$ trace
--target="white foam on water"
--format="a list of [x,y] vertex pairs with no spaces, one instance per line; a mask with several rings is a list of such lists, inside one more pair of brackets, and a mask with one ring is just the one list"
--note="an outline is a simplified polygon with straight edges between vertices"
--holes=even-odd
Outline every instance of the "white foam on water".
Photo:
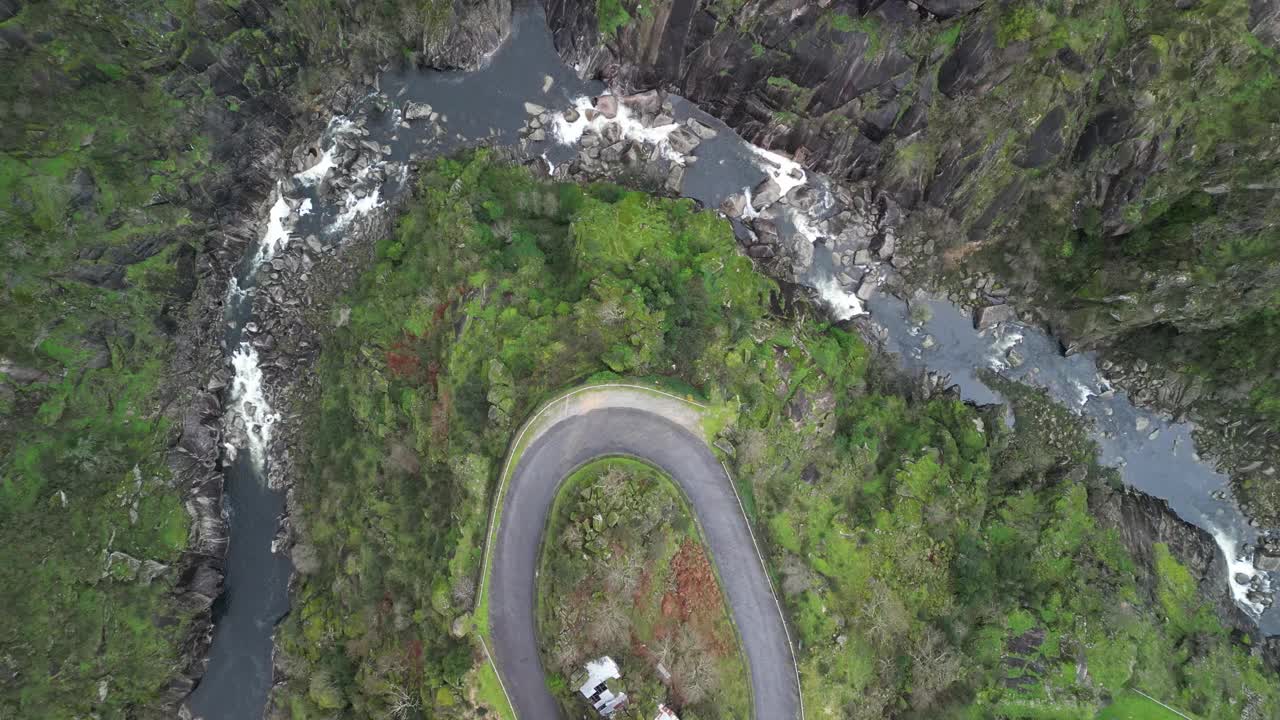
[[248,448],[253,463],[261,470],[264,466],[274,424],[279,420],[279,415],[272,410],[266,399],[263,387],[263,377],[257,351],[245,340],[230,357],[235,372],[231,393],[231,410],[243,420],[247,432]]
[[[573,100],[573,108],[579,114],[574,122],[567,121],[561,113],[555,113],[554,118],[553,132],[558,142],[564,145],[576,145],[589,129],[600,135],[606,126],[614,125],[619,128],[621,137],[628,140],[654,146],[662,156],[679,165],[686,164],[686,156],[670,147],[669,136],[681,126],[677,122],[651,127],[645,126],[631,109],[619,100],[617,114],[611,119],[596,111],[589,97],[583,96]],[[587,119],[588,111],[594,116],[592,120]]]
[[297,211],[300,218],[311,213],[313,208],[312,200],[309,198],[305,198],[299,206]]
[[1250,583],[1241,584],[1236,581],[1236,574],[1242,574],[1249,577],[1251,582],[1256,574],[1251,558],[1244,557],[1239,548],[1239,543],[1222,530],[1211,526],[1213,536],[1226,560],[1227,568],[1227,581],[1234,600],[1240,606],[1256,615],[1260,615],[1265,609],[1264,604],[1252,602],[1248,597]]
[[282,192],[278,182],[276,191],[277,199],[269,211],[267,228],[260,242],[254,261],[255,268],[273,259],[276,253],[288,243],[289,237],[289,230],[284,224],[289,217],[291,209]]
[[[330,227],[330,231],[339,231],[344,229],[353,221],[360,216],[368,213],[382,205],[380,187],[366,188],[367,194],[362,198],[357,196],[354,189],[348,190],[342,204],[344,209],[335,219]],[[359,187],[369,176],[375,168],[380,167],[382,163],[363,168],[354,175],[355,186]]]
[[335,165],[335,158],[338,145],[336,137],[352,132],[355,128],[354,124],[344,116],[338,116],[331,120],[326,130],[326,134],[330,139],[328,148],[324,150],[320,159],[317,164],[293,176],[296,180],[310,186],[322,180]]
[[741,217],[744,220],[748,220],[758,218],[760,213],[753,208],[752,201],[751,187],[743,186],[742,191],[744,199],[744,205]]
[[[830,306],[836,319],[843,321],[858,315],[868,314],[863,301],[854,293],[843,288],[834,276],[828,275],[815,283],[815,289],[819,292],[819,296]],[[808,213],[791,210],[789,216],[792,224],[798,234],[812,244],[816,244],[826,235],[813,222],[811,217]]]
[[996,328],[993,342],[990,346],[991,353],[987,359],[988,367],[993,370],[1002,370],[1008,368],[1010,364],[1007,359],[1007,352],[1023,340],[1023,334],[1019,331],[1010,327],[1006,324],[1002,324]]
[[807,175],[802,165],[783,155],[748,143],[744,143],[753,154],[764,162],[757,165],[775,181],[781,189],[781,194],[784,198],[793,188],[806,184],[807,180]]
[[813,222],[811,217],[808,213],[791,210],[788,214],[790,220],[796,231],[812,245],[815,245],[827,235],[819,229]]
[[322,180],[335,165],[334,159],[336,143],[325,150],[317,164],[308,169],[294,175],[295,179],[305,184],[309,185],[314,184]]
[[362,198],[357,198],[354,192],[349,191],[344,203],[344,210],[334,221],[330,228],[331,231],[339,231],[344,229],[353,221],[360,216],[372,211],[381,205],[380,191],[376,188],[371,190]]
[[834,317],[841,321],[867,313],[863,302],[856,295],[841,288],[834,277],[829,276],[816,281],[814,285],[819,294],[820,298],[830,306]]
[[1078,380],[1072,379],[1071,382],[1077,394],[1077,404],[1082,407],[1087,404],[1088,399],[1098,394],[1094,390]]
[[230,306],[237,302],[242,301],[249,296],[249,291],[241,288],[236,277],[232,277],[229,282],[226,296],[225,305]]

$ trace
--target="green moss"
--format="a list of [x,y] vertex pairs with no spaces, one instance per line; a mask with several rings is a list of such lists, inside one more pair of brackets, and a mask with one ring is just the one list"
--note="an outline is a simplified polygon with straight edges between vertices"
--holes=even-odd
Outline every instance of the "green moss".
[[836,32],[845,34],[857,32],[867,36],[867,44],[864,53],[867,58],[872,58],[879,54],[882,46],[882,29],[878,20],[872,17],[863,16],[856,18],[842,12],[826,12],[821,17],[818,24],[820,28],[828,28]]
[[1039,12],[1034,4],[1023,2],[1006,8],[1002,12],[996,34],[998,46],[1003,47],[1011,43],[1026,41],[1031,39],[1036,31],[1039,23]]
[[633,19],[620,0],[596,0],[596,13],[598,29],[602,36],[610,40],[616,37],[618,30],[630,23]]

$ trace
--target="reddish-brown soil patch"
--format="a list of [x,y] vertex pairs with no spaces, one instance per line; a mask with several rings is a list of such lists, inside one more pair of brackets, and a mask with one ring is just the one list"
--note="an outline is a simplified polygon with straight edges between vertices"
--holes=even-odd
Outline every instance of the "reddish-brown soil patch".
[[714,572],[701,546],[697,543],[686,539],[672,559],[671,566],[683,617],[687,620],[695,619],[713,620],[720,607],[720,593]]
[[662,597],[661,606],[662,615],[666,618],[672,619],[684,616],[684,610],[677,596],[670,592],[666,592]]

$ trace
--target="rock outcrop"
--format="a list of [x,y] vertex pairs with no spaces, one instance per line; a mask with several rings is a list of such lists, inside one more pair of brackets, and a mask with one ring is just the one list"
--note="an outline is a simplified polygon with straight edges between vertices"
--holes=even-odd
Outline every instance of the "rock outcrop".
[[426,65],[442,69],[473,69],[479,66],[488,55],[492,53],[511,32],[512,22],[512,8],[510,0],[453,0],[453,18],[443,30],[425,39],[421,61]]
[[[942,285],[973,306],[1011,303],[1050,327],[1068,350],[1127,350],[1178,377],[1166,409],[1182,415],[1194,404],[1208,424],[1264,425],[1243,459],[1223,458],[1235,467],[1280,450],[1280,428],[1252,416],[1277,371],[1275,355],[1237,362],[1226,347],[1270,327],[1280,280],[1280,246],[1273,231],[1280,219],[1280,86],[1269,54],[1280,42],[1280,12],[1273,1],[1246,0],[1221,6],[1190,2],[1128,13],[1126,3],[1080,2],[1057,10],[1034,4],[951,0],[940,2],[721,3],[697,0],[621,4],[632,18],[609,36],[601,34],[594,1],[545,0],[557,50],[582,73],[610,81],[621,93],[660,87],[687,97],[756,144],[788,154],[804,165],[903,209],[891,250],[912,285]],[[1280,523],[1280,481],[1237,482],[1260,513]],[[1197,363],[1209,383],[1181,374]]]

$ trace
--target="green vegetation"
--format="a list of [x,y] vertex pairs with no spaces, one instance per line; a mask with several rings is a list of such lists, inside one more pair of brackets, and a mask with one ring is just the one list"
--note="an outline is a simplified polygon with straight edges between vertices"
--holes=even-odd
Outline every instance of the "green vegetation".
[[[665,201],[610,186],[579,187],[536,183],[523,169],[502,167],[481,155],[439,162],[424,175],[418,202],[393,236],[379,244],[377,261],[350,296],[351,322],[331,334],[318,370],[324,388],[312,411],[308,482],[298,488],[308,563],[295,610],[283,628],[280,647],[298,671],[287,692],[296,717],[319,716],[332,701],[356,714],[384,714],[406,702],[442,718],[464,713],[475,684],[476,649],[468,635],[492,487],[515,428],[548,394],[584,379],[656,374],[675,366],[683,378],[704,378],[728,344],[749,341],[748,330],[762,315],[769,285],[738,255],[728,226],[686,201]],[[323,668],[336,694],[315,695],[310,678]],[[440,703],[441,691],[458,703]]]
[[[807,711],[814,717],[1091,717],[1135,687],[1204,719],[1280,712],[1280,684],[1213,618],[1186,569],[1161,548],[1154,568],[1138,568],[1115,532],[1089,510],[1114,492],[1074,416],[1031,391],[1003,388],[1015,399],[1016,429],[1006,429],[998,412],[981,413],[950,398],[928,397],[889,370],[857,337],[809,319],[802,305],[783,318],[766,313],[765,300],[777,290],[737,254],[728,224],[684,201],[660,200],[604,184],[587,187],[540,183],[479,153],[437,163],[425,172],[417,201],[348,299],[352,321],[330,334],[319,370],[322,390],[312,406],[308,481],[297,489],[308,558],[297,609],[285,623],[280,641],[291,673],[286,692],[295,717],[325,717],[330,705],[355,715],[382,715],[406,702],[433,717],[458,717],[495,690],[468,631],[493,485],[516,426],[546,397],[584,381],[658,374],[698,388],[714,409],[708,430],[719,441],[757,527],[796,639]],[[598,552],[623,553],[603,538],[629,532],[625,517],[670,505],[660,499],[622,501],[615,527],[604,510],[596,541],[577,527],[584,563],[549,544],[546,571],[580,579],[598,565]],[[589,489],[566,497],[572,503],[611,503]],[[633,621],[643,629],[654,617],[638,603]]]
[[604,38],[611,39],[616,37],[618,30],[631,22],[632,18],[623,5],[621,0],[596,0],[596,14],[599,32]]
[[1132,684],[1205,717],[1239,717],[1238,698],[1252,697],[1256,717],[1277,711],[1280,696],[1245,650],[1234,645],[1200,598],[1184,567],[1160,550],[1158,590],[1148,598],[1138,583],[1136,569],[1114,530],[1100,525],[1088,511],[1094,496],[1108,494],[1106,473],[1092,464],[1092,450],[1068,413],[1036,395],[1015,388],[1016,431],[1006,431],[997,414],[982,417],[952,400],[909,402],[883,392],[863,357],[832,331],[788,348],[771,348],[782,389],[753,399],[733,431],[735,476],[750,481],[799,646],[806,704],[819,717],[885,718],[901,707],[927,717],[1088,717]]
[[1039,13],[1036,6],[1029,2],[1023,2],[1006,7],[1001,17],[996,36],[998,46],[1003,47],[1011,43],[1030,40],[1033,36],[1039,19]]
[[[606,654],[619,663],[623,675],[622,684],[637,719],[650,720],[659,701],[676,708],[682,718],[748,718],[751,713],[751,690],[738,641],[692,512],[671,480],[644,463],[613,458],[588,465],[565,480],[551,512],[538,575],[539,629],[546,668],[557,676],[550,680],[569,717],[581,713],[583,701],[572,679],[586,661]],[[656,667],[660,664],[671,674],[670,682],[664,682]]]
[[0,294],[0,524],[0,717],[159,717],[161,690],[177,671],[192,609],[178,606],[173,594],[190,522],[164,456],[178,436],[165,391],[174,339],[195,283],[194,259],[202,231],[192,209],[206,207],[224,177],[201,126],[218,102],[207,80],[193,69],[213,48],[254,57],[258,67],[274,66],[278,60],[265,36],[229,21],[223,12],[153,2],[134,4],[126,14],[115,2],[24,2],[16,16],[1,23],[5,38],[0,125],[0,261],[5,273]]
[[[4,48],[0,134],[0,263],[6,277],[0,289],[0,554],[0,717],[172,717],[160,702],[181,699],[163,692],[186,662],[179,652],[197,608],[180,603],[175,593],[191,522],[182,504],[183,478],[173,476],[165,458],[180,438],[183,389],[204,384],[189,368],[172,368],[175,340],[191,318],[187,305],[200,282],[196,267],[211,217],[236,207],[244,193],[242,168],[253,157],[244,144],[267,106],[276,135],[289,121],[300,63],[333,83],[331,59],[359,68],[400,50],[379,37],[360,3],[291,0],[274,6],[213,3],[57,1],[5,5],[14,16],[0,22]],[[394,17],[410,48],[420,43],[415,18],[442,28],[431,3],[379,3],[377,12]],[[322,44],[332,30],[346,42],[339,52]]]
[[840,33],[850,33],[857,32],[867,36],[867,45],[864,52],[866,58],[873,58],[878,54],[882,46],[881,28],[879,22],[874,17],[852,17],[844,13],[836,12],[830,12],[822,15],[819,21],[819,27],[825,27]]
[[1113,703],[1102,710],[1097,716],[1097,720],[1186,720],[1183,716],[1133,691],[1126,691],[1118,696]]

